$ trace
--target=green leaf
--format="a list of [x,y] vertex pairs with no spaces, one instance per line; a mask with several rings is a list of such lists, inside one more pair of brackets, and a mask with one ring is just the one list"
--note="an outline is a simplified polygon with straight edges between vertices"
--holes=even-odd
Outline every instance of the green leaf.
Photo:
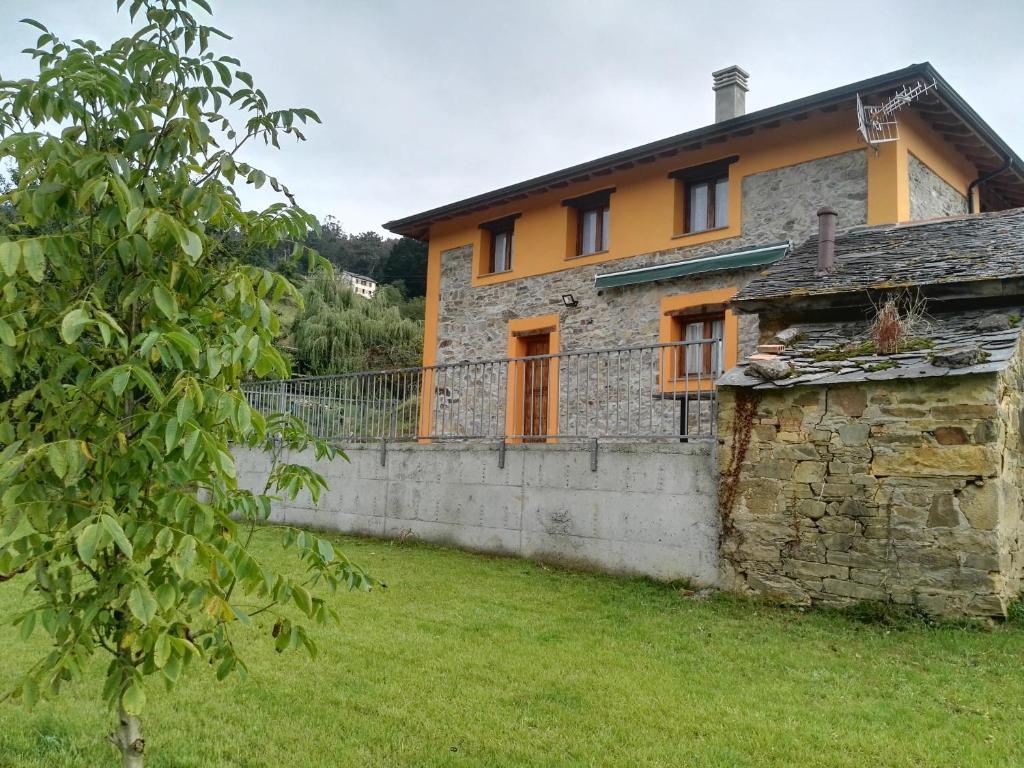
[[111,388],[114,394],[119,397],[123,394],[127,386],[131,372],[131,368],[124,368],[113,376],[111,384]]
[[173,294],[163,285],[158,283],[154,285],[152,295],[157,306],[164,316],[171,320],[176,320],[178,313],[178,309],[177,302]]
[[196,263],[202,255],[203,249],[201,238],[195,233],[190,230],[184,230],[184,239],[181,243],[182,250],[190,257],[192,263]]
[[154,643],[153,652],[153,657],[154,665],[159,669],[163,669],[167,664],[170,657],[171,647],[170,640],[166,634],[161,634]]
[[85,327],[90,321],[90,317],[87,311],[81,308],[76,308],[67,313],[64,317],[61,324],[61,338],[68,344],[72,344],[79,338]]
[[182,661],[180,656],[174,655],[167,660],[162,668],[163,675],[169,684],[173,685],[177,680],[180,674],[182,667]]
[[160,608],[166,611],[171,609],[177,596],[177,592],[172,584],[168,583],[163,583],[156,589],[155,596]]
[[101,518],[102,525],[119,549],[130,559],[133,555],[133,547],[119,523],[111,515],[103,515]]
[[303,613],[309,615],[312,610],[312,601],[310,593],[306,589],[300,585],[297,584],[292,587],[294,600],[296,604]]
[[47,455],[51,469],[58,478],[63,479],[67,475],[68,469],[66,450],[63,443],[51,443],[47,449]]
[[143,131],[138,131],[130,136],[126,142],[123,149],[123,153],[127,155],[133,154],[147,145],[156,134],[155,132]]
[[132,589],[129,595],[128,602],[128,606],[132,614],[142,623],[147,625],[155,618],[158,608],[158,603],[148,588],[140,585],[136,585]]
[[153,396],[159,400],[163,400],[163,394],[154,376],[146,369],[139,367],[137,368],[132,368],[132,374]]
[[44,32],[44,33],[49,31],[44,25],[37,21],[33,19],[29,18],[24,18],[20,20],[20,23],[26,24],[34,27]]
[[180,441],[181,433],[180,425],[176,417],[171,417],[166,423],[164,436],[165,444],[165,453],[169,453],[177,446]]
[[99,544],[101,535],[101,528],[99,524],[93,523],[83,528],[76,540],[76,546],[80,557],[83,562],[90,563],[94,559],[96,550]]
[[319,538],[317,544],[317,548],[321,557],[327,564],[334,560],[335,555],[332,544],[327,539]]
[[21,259],[21,247],[19,242],[15,241],[6,241],[0,244],[0,266],[7,277],[13,277],[17,272]]
[[136,682],[129,686],[124,692],[122,696],[122,703],[125,710],[128,714],[134,715],[138,715],[143,712],[146,702],[146,696],[141,684]]
[[22,250],[22,257],[26,270],[33,279],[37,282],[42,282],[45,276],[45,259],[43,251],[43,247],[39,239],[32,239],[23,241]]
[[25,614],[20,625],[20,636],[22,640],[28,640],[30,637],[34,629],[36,621],[36,613],[34,610]]
[[12,347],[16,346],[16,337],[14,332],[10,325],[0,317],[0,342],[7,346]]

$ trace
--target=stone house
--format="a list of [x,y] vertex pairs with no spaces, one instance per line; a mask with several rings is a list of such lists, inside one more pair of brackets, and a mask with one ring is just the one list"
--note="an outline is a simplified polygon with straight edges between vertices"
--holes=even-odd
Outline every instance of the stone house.
[[[816,231],[815,212],[820,205],[832,205],[844,226],[891,224],[1024,205],[1024,164],[929,64],[921,64],[746,114],[747,73],[735,66],[714,73],[715,122],[711,125],[386,223],[389,231],[429,241],[424,366],[721,338],[715,353],[680,355],[685,375],[694,364],[724,370],[755,348],[759,334],[757,313],[735,313],[727,304],[759,271]],[[908,87],[935,84],[900,112],[898,139],[868,147],[858,132],[858,104],[877,104]],[[545,437],[594,431],[558,418],[558,366],[549,367],[535,390],[545,399],[538,428]],[[524,432],[524,407],[509,405],[508,432]],[[426,386],[424,398],[453,398],[454,386]],[[421,433],[437,434],[437,413],[422,418]],[[672,391],[675,401],[691,400],[693,386],[681,385]],[[663,381],[640,395],[645,400],[666,390]],[[437,411],[437,402],[426,405],[425,414]],[[664,362],[655,377],[665,379]],[[620,393],[604,399],[629,399]]]
[[[801,603],[892,601],[935,613],[1002,614],[1022,583],[1020,408],[1023,371],[1019,326],[1024,305],[1024,164],[928,64],[920,64],[770,108],[744,113],[747,75],[736,66],[714,73],[714,124],[388,223],[393,232],[430,241],[423,368],[252,384],[247,393],[256,408],[296,413],[317,434],[343,444],[350,462],[318,464],[334,486],[317,503],[307,496],[275,507],[275,519],[383,537],[414,537],[474,549],[770,595]],[[267,456],[237,453],[239,482],[262,489],[269,469]],[[878,118],[883,104],[897,105],[897,129]]]
[[723,584],[733,589],[774,595],[796,603],[842,603],[866,599],[914,605],[928,613],[1001,615],[1020,590],[1024,571],[1024,525],[1021,416],[1024,367],[1021,336],[1024,313],[1024,209],[913,223],[849,229],[834,238],[812,238],[746,285],[731,304],[737,312],[758,313],[765,347],[719,380],[719,451]]

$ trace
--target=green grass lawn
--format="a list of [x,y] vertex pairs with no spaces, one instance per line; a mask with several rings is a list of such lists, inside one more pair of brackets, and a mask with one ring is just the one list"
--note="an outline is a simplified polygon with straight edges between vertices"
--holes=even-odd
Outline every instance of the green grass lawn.
[[[337,597],[344,624],[317,631],[322,657],[316,664],[300,653],[275,655],[268,638],[249,631],[244,640],[252,677],[218,684],[209,670],[196,672],[171,694],[152,684],[146,734],[149,766],[592,766],[1020,766],[1024,761],[1024,632],[1007,627],[990,630],[862,623],[836,614],[804,613],[721,597],[703,603],[683,598],[669,586],[562,571],[515,560],[490,558],[421,546],[400,546],[366,540],[338,539],[347,553],[389,584],[388,590]],[[0,765],[30,768],[115,765],[114,750],[102,740],[112,719],[98,699],[100,661],[92,677],[30,711],[9,703],[0,705]],[[5,626],[0,631],[0,689],[7,689],[19,667],[44,649],[38,632],[30,648]],[[19,604],[21,584],[0,584],[0,616]],[[265,555],[286,567],[269,531],[259,533]]]

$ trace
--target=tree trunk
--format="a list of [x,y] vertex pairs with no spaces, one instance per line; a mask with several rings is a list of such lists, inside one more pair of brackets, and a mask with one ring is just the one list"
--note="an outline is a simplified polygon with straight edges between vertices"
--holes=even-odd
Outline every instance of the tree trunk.
[[120,726],[108,738],[122,752],[122,768],[143,768],[144,762],[144,748],[145,744],[142,734],[141,720],[136,716],[128,714],[123,707],[123,703],[119,703],[119,716]]

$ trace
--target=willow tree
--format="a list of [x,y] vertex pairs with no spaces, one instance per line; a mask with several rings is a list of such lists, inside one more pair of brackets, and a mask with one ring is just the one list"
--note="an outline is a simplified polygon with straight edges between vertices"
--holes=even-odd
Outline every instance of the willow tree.
[[[103,696],[117,712],[119,724],[109,739],[120,749],[124,766],[141,766],[144,746],[140,716],[157,678],[172,687],[189,667],[207,661],[221,678],[246,669],[234,641],[237,628],[262,613],[278,650],[301,647],[316,652],[303,624],[337,618],[322,594],[325,588],[370,586],[370,579],[323,540],[303,531],[282,529],[283,542],[301,558],[302,577],[274,573],[249,545],[254,524],[267,517],[274,495],[321,492],[324,480],[306,467],[278,463],[261,494],[238,488],[230,445],[313,447],[319,457],[332,453],[286,417],[265,418],[249,407],[240,387],[246,378],[287,375],[287,366],[271,343],[278,328],[271,304],[296,291],[281,275],[240,263],[222,248],[218,233],[235,232],[254,245],[303,240],[313,222],[280,183],[240,159],[248,144],[303,137],[299,126],[317,116],[307,109],[273,110],[237,60],[211,52],[210,43],[224,34],[196,19],[193,8],[210,13],[205,0],[131,0],[127,9],[138,30],[106,48],[87,40],[63,41],[37,21],[38,41],[28,52],[38,62],[38,76],[0,83],[0,157],[15,165],[15,184],[0,195],[8,210],[0,236],[0,582],[16,578],[26,586],[22,609],[13,619],[23,638],[47,634],[51,651],[23,673],[11,694],[27,703],[58,693],[98,652],[108,656]],[[244,210],[235,191],[242,185],[269,186],[283,194],[282,201],[259,212]]]
[[307,280],[302,290],[304,308],[296,317],[292,334],[298,362],[306,373],[317,375],[418,366],[422,355],[423,323],[404,317],[399,307],[401,295],[389,286],[381,286],[374,298],[370,300],[358,296],[336,280],[332,271],[320,269],[314,272]]

